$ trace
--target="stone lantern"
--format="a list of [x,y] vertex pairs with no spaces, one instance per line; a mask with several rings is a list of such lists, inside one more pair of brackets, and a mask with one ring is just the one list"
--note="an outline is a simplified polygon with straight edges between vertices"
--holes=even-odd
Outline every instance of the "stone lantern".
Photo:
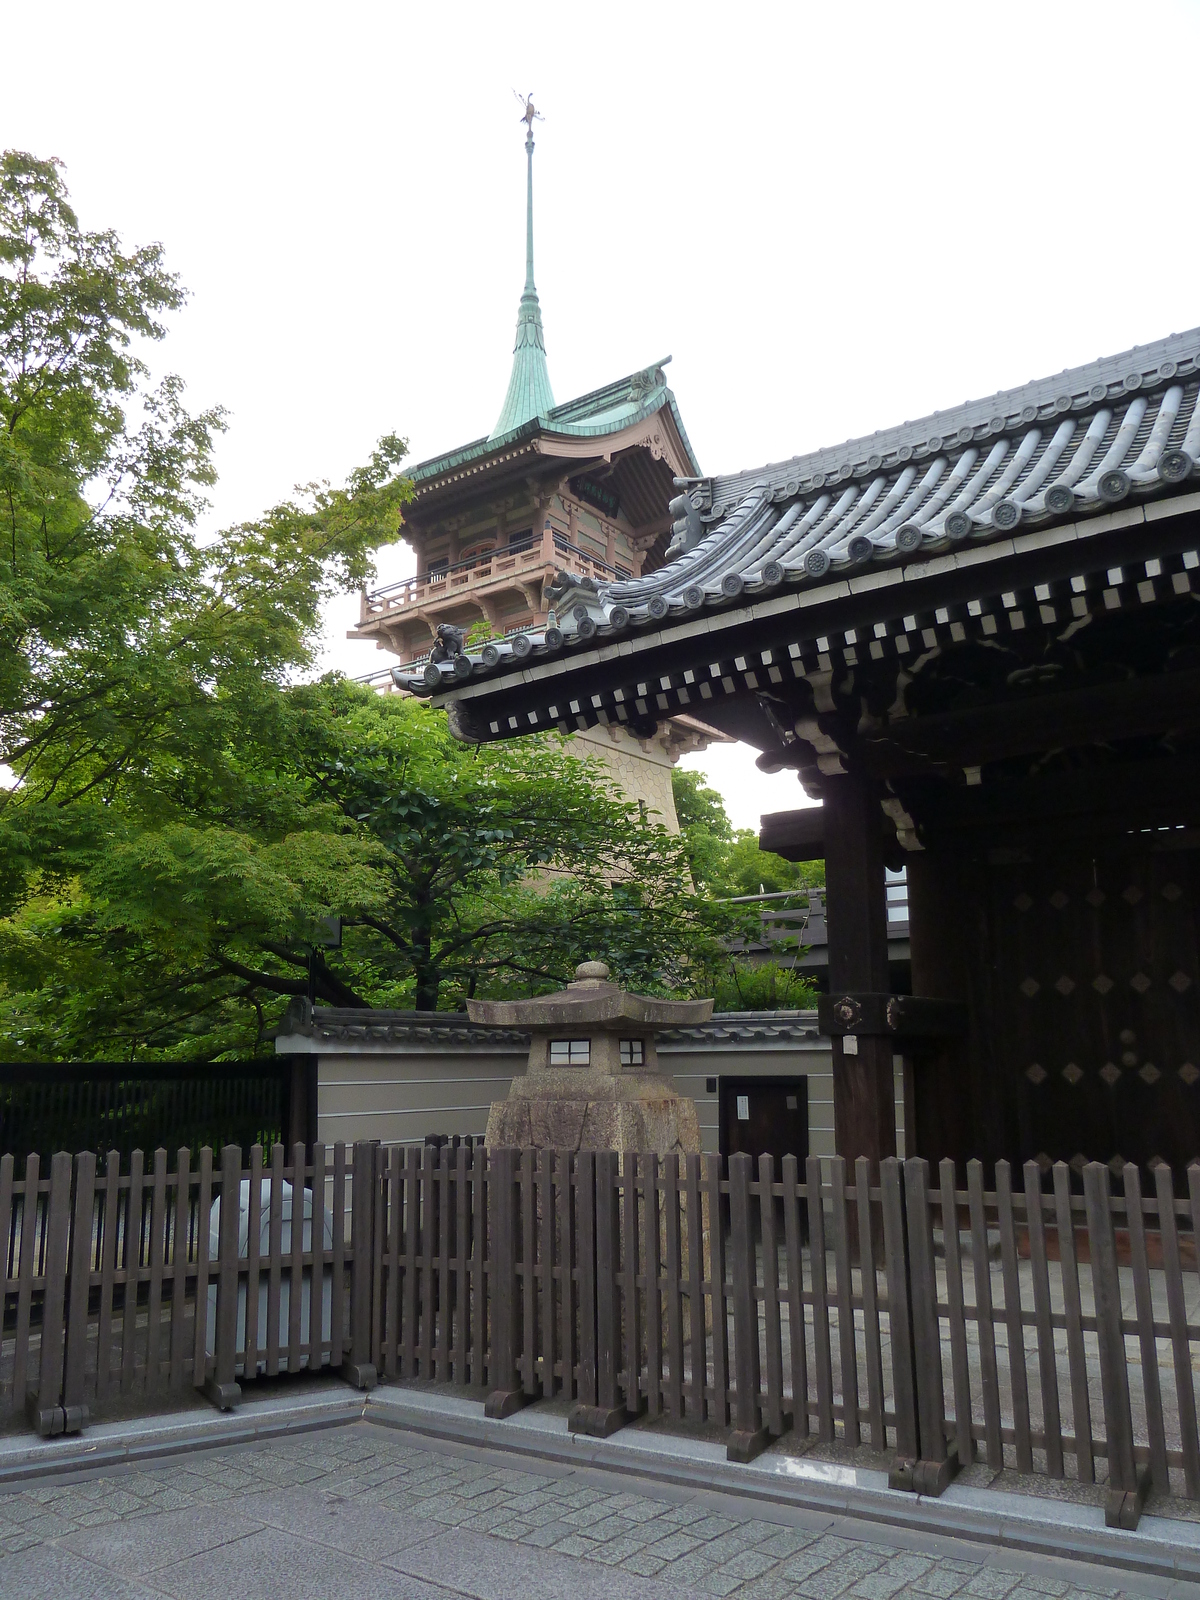
[[659,1068],[655,1040],[659,1028],[697,1024],[711,1018],[713,1000],[671,1001],[627,992],[611,981],[607,965],[590,960],[577,966],[575,979],[564,990],[534,999],[515,1001],[467,1001],[472,1022],[523,1029],[532,1033],[527,1072],[513,1079],[507,1100],[492,1103],[485,1138],[486,1147],[546,1148],[667,1154],[698,1152],[701,1146],[695,1102],[679,1093]]

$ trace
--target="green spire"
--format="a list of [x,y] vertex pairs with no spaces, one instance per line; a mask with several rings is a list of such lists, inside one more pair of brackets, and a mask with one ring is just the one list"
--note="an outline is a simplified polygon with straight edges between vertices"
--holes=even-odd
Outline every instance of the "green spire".
[[528,134],[525,144],[527,156],[527,238],[525,287],[520,301],[513,361],[509,384],[502,411],[490,437],[495,439],[548,412],[555,404],[549,377],[539,303],[534,281],[533,254],[533,191],[532,164],[534,145],[532,134],[533,107],[529,100],[526,118]]

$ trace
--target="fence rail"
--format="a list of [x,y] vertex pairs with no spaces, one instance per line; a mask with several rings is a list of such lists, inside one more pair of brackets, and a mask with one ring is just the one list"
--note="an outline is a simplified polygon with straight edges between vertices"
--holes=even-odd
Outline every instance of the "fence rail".
[[1170,1170],[1160,1166],[1146,1195],[1137,1168],[1085,1167],[1082,1194],[1072,1193],[1069,1168],[997,1165],[991,1190],[973,1161],[961,1189],[953,1162],[883,1161],[875,1182],[867,1164],[771,1158],[639,1155],[430,1147],[325,1146],[241,1150],[144,1156],[54,1155],[47,1173],[32,1154],[18,1180],[11,1155],[0,1160],[0,1238],[4,1318],[0,1341],[0,1411],[27,1411],[43,1433],[74,1429],[115,1396],[202,1387],[218,1405],[236,1404],[242,1380],[306,1368],[333,1367],[364,1387],[382,1376],[484,1388],[498,1417],[539,1396],[573,1401],[572,1427],[602,1435],[645,1413],[727,1428],[730,1458],[746,1460],[789,1430],[799,1442],[885,1452],[894,1486],[936,1493],[968,1462],[1106,1486],[1109,1520],[1134,1526],[1149,1488],[1200,1500],[1200,1456],[1193,1365],[1200,1348],[1200,1165],[1188,1169],[1188,1198],[1175,1198]]

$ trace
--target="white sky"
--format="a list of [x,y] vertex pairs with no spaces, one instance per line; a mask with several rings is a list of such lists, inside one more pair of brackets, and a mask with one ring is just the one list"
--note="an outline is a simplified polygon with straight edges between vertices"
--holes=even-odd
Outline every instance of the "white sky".
[[[0,144],[59,156],[85,226],[115,226],[129,244],[159,239],[193,296],[155,360],[186,377],[192,402],[230,407],[213,515],[222,522],[255,514],[303,480],[343,477],[388,429],[409,437],[415,461],[489,432],[504,396],[523,267],[524,161],[514,88],[531,89],[542,112],[536,162],[537,275],[555,394],[560,402],[671,352],[670,379],[703,468],[727,472],[836,442],[1200,323],[1195,111],[1200,5],[1162,0],[963,4],[695,4],[397,3],[172,5],[47,1],[0,10],[7,69],[0,104]],[[741,826],[800,800],[794,777],[762,778],[748,752],[723,749],[702,760]],[[355,673],[385,664],[375,652],[341,638],[357,607],[348,600],[328,620],[329,659]],[[381,579],[407,571],[403,548],[381,556]]]

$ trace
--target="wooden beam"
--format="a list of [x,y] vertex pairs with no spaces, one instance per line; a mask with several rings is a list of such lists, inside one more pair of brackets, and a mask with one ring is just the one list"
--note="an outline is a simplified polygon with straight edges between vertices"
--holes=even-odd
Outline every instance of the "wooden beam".
[[1032,694],[962,711],[898,719],[884,729],[860,735],[860,748],[875,771],[927,770],[930,763],[967,767],[1016,756],[1166,732],[1200,729],[1200,668],[1167,674],[1126,680],[1056,693]]
[[1006,778],[972,787],[948,784],[939,779],[902,784],[902,798],[923,833],[933,839],[983,832],[993,843],[1043,841],[1066,834],[1076,837],[1135,831],[1200,827],[1200,760],[1183,754],[1154,760],[1105,763],[1063,772],[1046,772],[1024,778]]
[[[774,853],[791,862],[804,862],[825,859],[825,812],[820,804],[794,811],[769,814],[762,817],[759,839],[760,848]],[[903,865],[906,852],[899,846],[894,819],[882,812],[884,865],[894,870]]]
[[812,806],[806,808],[764,815],[760,819],[761,825],[759,839],[760,848],[778,855],[789,861],[797,862],[823,859],[825,855],[825,819],[823,806]]

